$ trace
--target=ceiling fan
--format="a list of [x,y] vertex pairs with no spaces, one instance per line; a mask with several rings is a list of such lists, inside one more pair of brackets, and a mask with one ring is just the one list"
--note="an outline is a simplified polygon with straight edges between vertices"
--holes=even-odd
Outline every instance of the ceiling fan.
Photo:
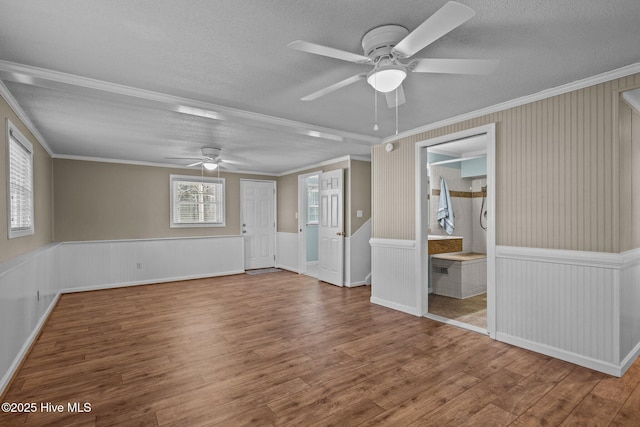
[[366,78],[368,83],[377,91],[385,93],[388,107],[394,107],[405,102],[405,98],[402,83],[408,71],[422,73],[440,73],[485,75],[490,73],[498,66],[498,61],[478,59],[446,59],[434,58],[408,59],[422,49],[472,18],[475,14],[474,10],[457,2],[450,1],[428,18],[410,33],[405,27],[398,25],[384,25],[373,29],[366,33],[362,39],[363,55],[345,51],[301,40],[291,42],[288,47],[300,51],[329,57],[359,64],[373,65],[373,69],[367,73],[360,73],[305,96],[301,100],[310,101]]
[[165,159],[180,160],[197,160],[197,161],[186,166],[187,167],[191,167],[201,165],[206,169],[212,171],[219,167],[221,168],[233,170],[238,169],[230,163],[236,163],[229,160],[223,160],[221,154],[222,149],[215,147],[202,147],[201,151],[203,156],[197,157],[168,157]]

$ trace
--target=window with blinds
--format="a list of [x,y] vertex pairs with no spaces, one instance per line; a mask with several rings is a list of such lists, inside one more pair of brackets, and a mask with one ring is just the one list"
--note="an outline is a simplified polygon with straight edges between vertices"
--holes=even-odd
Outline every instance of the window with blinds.
[[315,185],[308,185],[307,190],[307,224],[319,224],[319,195],[318,188],[317,184]]
[[9,239],[34,234],[33,203],[34,196],[33,185],[33,146],[14,126],[11,122],[7,120],[8,155],[7,160],[9,204],[8,208],[9,228],[8,233]]
[[170,179],[171,195],[171,227],[220,227],[225,225],[225,182],[223,178],[215,178],[171,175]]

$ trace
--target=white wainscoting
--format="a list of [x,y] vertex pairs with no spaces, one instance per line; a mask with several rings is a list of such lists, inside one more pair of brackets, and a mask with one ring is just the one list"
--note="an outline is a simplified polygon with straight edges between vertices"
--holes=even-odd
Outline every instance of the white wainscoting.
[[415,261],[416,255],[415,240],[404,240],[372,238],[370,242],[372,253],[372,269],[371,302],[380,305],[418,316],[422,316],[417,298],[416,279],[416,268]]
[[217,237],[104,241],[63,243],[58,250],[58,276],[62,289],[75,291],[167,281],[184,280],[222,275],[236,274],[244,272],[244,239],[240,236],[221,236]]
[[621,365],[623,372],[630,367],[633,362],[640,356],[640,249],[636,249],[622,254],[623,260],[623,265],[621,274],[620,295],[620,313]]
[[244,240],[242,236],[221,236],[219,237],[78,242],[52,244],[0,265],[0,394],[2,393],[34,340],[61,293],[151,283],[235,274],[244,272]]
[[354,233],[349,237],[345,238],[345,274],[344,285],[348,287],[353,287],[367,284],[367,278],[371,273],[371,247],[369,241],[371,237],[371,219],[369,219]]
[[58,286],[54,272],[58,244],[51,244],[0,265],[0,395],[3,392],[13,374],[17,369],[22,359],[37,336],[38,332],[56,301],[59,294]]
[[277,262],[276,267],[291,271],[299,274],[298,261],[298,233],[281,232],[277,232],[276,237],[276,244]]
[[[497,247],[497,281],[497,314],[496,339],[613,375],[620,376],[626,369],[623,362],[631,357],[631,349],[637,346],[640,337],[637,329],[640,323],[635,312],[639,296],[637,278],[640,271],[637,253],[634,258],[636,264],[624,269],[624,255],[618,254],[529,248]],[[621,344],[621,334],[627,329],[627,343]],[[621,329],[621,318],[626,315],[629,322]],[[624,302],[625,298],[636,300],[635,304]],[[621,272],[627,272],[628,278],[622,277]],[[636,284],[632,281],[635,274]]]

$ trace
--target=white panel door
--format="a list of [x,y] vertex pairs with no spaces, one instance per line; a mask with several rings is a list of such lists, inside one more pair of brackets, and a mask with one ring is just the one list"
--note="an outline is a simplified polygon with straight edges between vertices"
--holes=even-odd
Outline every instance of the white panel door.
[[319,175],[319,206],[320,210],[319,221],[319,248],[318,259],[320,280],[343,287],[344,253],[343,192],[343,169],[323,173]]
[[275,267],[275,221],[274,216],[275,182],[263,181],[241,180],[242,232],[245,238],[245,270],[251,269]]

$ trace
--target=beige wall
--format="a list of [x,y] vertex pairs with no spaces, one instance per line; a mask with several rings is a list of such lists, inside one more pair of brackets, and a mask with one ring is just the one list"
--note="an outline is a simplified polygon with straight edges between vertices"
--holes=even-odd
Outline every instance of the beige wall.
[[621,95],[619,106],[620,165],[620,208],[621,224],[620,233],[621,251],[640,248],[640,113],[624,101]]
[[55,159],[53,163],[55,227],[55,241],[74,241],[198,236],[225,235],[240,235],[240,179],[253,179],[275,180],[274,177],[220,172],[220,177],[225,178],[226,212],[226,227],[170,228],[169,175],[174,174],[200,176],[200,170],[193,170],[73,160]]
[[[6,101],[0,97],[0,216],[0,262],[4,262],[17,256],[31,251],[52,242],[52,186],[51,182],[52,166],[52,159],[24,124],[17,116]],[[6,121],[7,117],[33,145],[34,149],[33,165],[34,169],[34,235],[8,239],[7,174],[7,136]]]
[[[351,160],[349,169],[350,181],[350,198],[347,199],[349,216],[349,229],[348,234],[351,235],[357,231],[371,216],[371,163],[366,161]],[[363,216],[358,218],[356,214],[358,209],[363,211]]]
[[496,123],[496,239],[498,245],[610,252],[620,251],[619,143],[616,137],[618,92],[623,87],[640,86],[640,74],[590,87],[400,139],[397,144],[398,148],[390,153],[385,152],[383,144],[375,146],[372,153],[373,183],[373,237],[415,240],[415,154],[414,147],[416,142],[491,123]]

